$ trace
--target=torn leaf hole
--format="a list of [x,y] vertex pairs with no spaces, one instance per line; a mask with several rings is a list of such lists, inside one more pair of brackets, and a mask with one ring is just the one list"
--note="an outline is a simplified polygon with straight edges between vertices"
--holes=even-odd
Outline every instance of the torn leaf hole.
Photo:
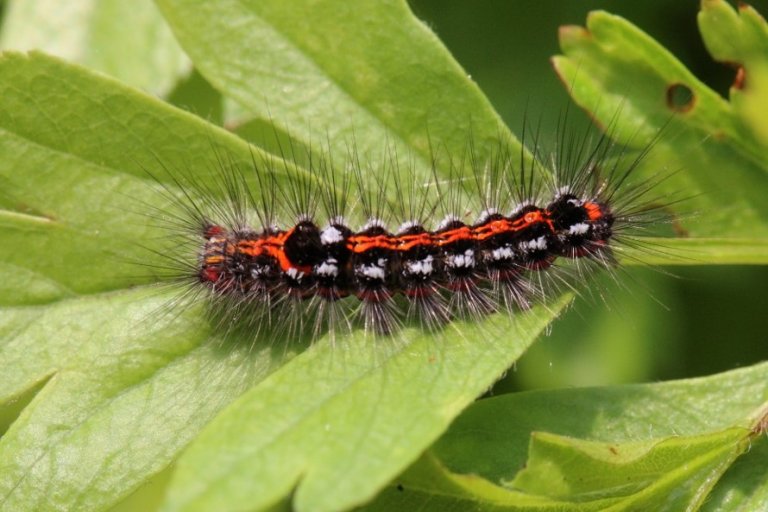
[[672,111],[683,113],[690,111],[694,107],[695,101],[695,96],[692,90],[687,86],[680,83],[676,83],[667,87],[666,97],[667,105]]

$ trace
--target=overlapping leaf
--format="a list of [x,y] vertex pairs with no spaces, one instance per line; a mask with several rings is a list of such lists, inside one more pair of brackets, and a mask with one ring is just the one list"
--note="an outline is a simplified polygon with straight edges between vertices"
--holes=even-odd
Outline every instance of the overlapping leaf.
[[690,236],[742,238],[725,244],[752,248],[754,256],[746,261],[765,262],[765,241],[768,230],[768,204],[764,199],[768,190],[768,164],[766,160],[765,118],[752,114],[766,110],[766,87],[761,77],[768,58],[760,49],[768,43],[768,30],[764,21],[752,8],[743,8],[740,16],[723,0],[703,1],[699,19],[702,36],[716,59],[742,62],[746,75],[752,78],[746,90],[732,89],[730,103],[700,81],[686,67],[655,41],[622,18],[601,11],[590,13],[585,28],[573,26],[561,28],[560,43],[564,55],[553,58],[555,67],[576,101],[604,125],[613,127],[614,136],[625,143],[646,140],[658,130],[664,128],[664,134],[657,142],[649,160],[656,173],[665,172],[672,175],[662,186],[672,197],[685,198],[684,209],[701,217],[683,223]]
[[514,150],[519,147],[479,89],[453,59],[433,33],[414,17],[403,0],[367,1],[353,5],[335,0],[293,2],[236,0],[202,4],[193,0],[159,0],[158,3],[182,45],[203,75],[227,96],[235,99],[259,119],[271,119],[280,126],[288,128],[299,140],[330,141],[331,148],[341,159],[347,155],[349,141],[354,139],[360,153],[381,152],[383,141],[388,140],[395,152],[417,157],[417,168],[427,167],[432,157],[430,139],[455,158],[467,151],[467,134],[472,132],[478,144],[478,159],[487,156],[487,142],[502,139]]
[[137,0],[130,2],[115,0],[89,0],[74,2],[60,2],[56,0],[12,0],[7,3],[5,18],[0,36],[0,48],[7,50],[41,50],[108,74],[128,84],[162,96],[176,86],[178,80],[190,72],[191,66],[154,4],[151,0]]
[[[707,510],[759,510],[765,507],[767,465],[760,457],[765,451],[765,424],[768,365],[764,364],[711,377],[658,384],[534,392],[506,395],[480,401],[465,411],[427,455],[394,482],[366,510],[417,510],[427,505],[444,510],[696,510],[704,503]],[[712,499],[707,500],[708,493],[723,474]],[[746,452],[730,471],[732,460]]]

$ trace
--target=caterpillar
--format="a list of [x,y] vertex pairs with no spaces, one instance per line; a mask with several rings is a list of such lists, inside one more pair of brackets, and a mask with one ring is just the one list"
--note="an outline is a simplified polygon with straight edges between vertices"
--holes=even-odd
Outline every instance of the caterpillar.
[[[438,330],[456,318],[477,318],[501,310],[514,314],[590,275],[593,268],[615,268],[617,249],[636,240],[648,226],[666,221],[663,204],[651,195],[659,179],[629,180],[652,144],[637,153],[614,143],[608,134],[575,136],[564,131],[558,135],[560,150],[547,155],[535,143],[532,155],[516,155],[502,144],[483,153],[494,155],[482,162],[473,141],[459,158],[449,154],[447,173],[433,157],[431,177],[423,183],[387,149],[376,159],[363,160],[352,150],[339,169],[326,153],[297,156],[292,144],[275,159],[253,158],[249,170],[235,164],[224,155],[218,155],[217,185],[204,187],[189,176],[177,175],[162,191],[178,208],[176,214],[165,215],[173,232],[182,234],[182,242],[161,253],[170,260],[173,280],[186,282],[193,300],[203,300],[222,325],[243,324],[254,336],[265,329],[292,338],[309,329],[312,336],[361,326],[365,332],[384,337],[396,332],[405,324],[418,324],[422,329]],[[301,161],[307,172],[290,173],[287,180],[277,180],[275,170]],[[552,172],[547,172],[542,162],[549,162]]]

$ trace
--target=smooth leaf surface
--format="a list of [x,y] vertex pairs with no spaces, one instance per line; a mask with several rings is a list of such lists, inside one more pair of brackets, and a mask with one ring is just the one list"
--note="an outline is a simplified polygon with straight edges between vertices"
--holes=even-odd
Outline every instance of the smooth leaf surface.
[[768,509],[768,443],[763,439],[756,439],[753,445],[749,447],[748,452],[739,458],[728,470],[708,497],[701,510],[705,512],[748,512]]
[[210,343],[207,331],[187,318],[177,325],[146,325],[169,297],[148,299],[136,293],[120,293],[68,300],[49,307],[30,307],[3,312],[0,319],[4,328],[11,327],[17,332],[4,338],[0,353],[8,379],[3,378],[3,392],[13,383],[51,377],[0,440],[0,507],[4,510],[102,510],[164,468],[211,417],[234,398],[260,380],[273,364],[269,350],[221,349]]
[[486,342],[471,325],[448,329],[437,338],[407,331],[408,345],[372,348],[373,340],[364,338],[332,347],[317,344],[237,401],[209,425],[179,460],[171,485],[167,510],[261,509],[277,501],[298,484],[292,500],[295,510],[342,510],[366,500],[420,454],[424,447],[445,429],[448,423],[517,358],[548,321],[551,312],[539,309],[511,323],[503,317],[486,326]]
[[119,0],[92,0],[65,2],[54,0],[12,0],[8,3],[0,39],[0,50],[41,50],[113,76],[128,84],[162,96],[170,92],[180,78],[190,72],[191,65],[155,6],[151,0],[134,0],[130,2]]
[[436,454],[452,470],[463,473],[475,473],[495,481],[511,480],[525,462],[529,435],[534,431],[544,431],[567,436],[611,442],[637,441],[677,435],[695,435],[723,430],[735,426],[747,427],[759,414],[762,404],[768,401],[768,362],[751,367],[724,373],[716,376],[653,384],[527,392],[490,398],[473,404],[452,426],[450,430],[434,447]]
[[[764,157],[768,147],[753,128],[737,98],[727,101],[698,80],[673,56],[655,41],[625,20],[604,12],[593,12],[588,16],[586,28],[572,26],[561,28],[560,43],[563,54],[553,59],[556,70],[568,86],[574,99],[603,125],[612,127],[612,135],[624,143],[646,140],[660,128],[664,130],[645,164],[654,172],[671,174],[661,188],[673,198],[684,198],[683,209],[696,214],[695,218],[683,220],[682,225],[690,236],[743,238],[739,243],[762,245],[768,231],[768,204],[764,199],[768,193],[768,165]],[[736,32],[704,22],[701,27],[705,40],[717,30],[735,40],[749,36],[741,26]],[[712,18],[708,13],[713,9],[733,9],[720,0],[703,2],[701,20]],[[768,105],[752,103],[752,110],[764,111]],[[760,23],[765,24],[751,16],[753,26]],[[692,95],[689,102],[685,96],[689,90]]]
[[545,433],[532,433],[527,467],[518,473],[509,486],[535,496],[543,496],[551,500],[551,509],[560,508],[560,502],[569,502],[574,510],[592,509],[597,510],[695,510],[702,504],[713,485],[738,455],[745,450],[749,441],[749,431],[741,426],[712,434],[616,444],[582,440]]
[[513,481],[502,486],[473,475],[451,473],[432,456],[426,456],[399,478],[395,487],[387,490],[363,510],[420,510],[425,507],[442,510],[570,511],[574,512],[652,510],[696,510],[706,498],[708,492],[732,461],[744,451],[748,443],[749,431],[743,428],[734,428],[712,434],[622,444],[587,441],[544,433],[533,433],[526,466]]
[[738,265],[757,265],[766,263],[768,256],[768,238],[711,238],[707,237],[691,238],[644,237],[640,246],[623,248],[617,255],[622,265],[723,265],[727,264]]
[[618,510],[695,510],[735,457],[747,450],[715,488],[713,498],[723,509],[706,502],[709,510],[757,510],[765,507],[766,464],[759,458],[766,446],[764,437],[765,405],[768,398],[768,363],[711,377],[656,384],[518,393],[482,400],[468,408],[426,456],[400,477],[368,507],[372,510],[385,510],[402,505],[401,510],[417,510],[420,504],[441,505],[446,510],[474,509],[479,510],[604,510],[611,506]]
[[[240,140],[197,119],[107,79],[41,55],[5,54],[0,62],[1,179],[8,184],[3,196],[3,261],[18,268],[16,284],[31,292],[17,295],[11,286],[3,297],[0,396],[7,409],[48,379],[0,440],[3,468],[1,485],[3,505],[19,511],[70,508],[97,510],[121,501],[166,467],[220,409],[292,356],[291,350],[224,346],[200,319],[200,310],[182,310],[175,325],[156,321],[168,299],[126,289],[151,278],[125,276],[137,270],[124,260],[144,258],[160,233],[140,214],[159,200],[156,187],[142,169],[160,166],[192,172],[202,181],[216,174],[213,147],[239,161],[251,161],[251,150]],[[329,508],[366,500],[412,460],[445,429],[455,415],[513,362],[563,304],[522,319],[515,337],[506,318],[494,317],[487,324],[464,327],[460,333],[432,336],[406,332],[396,351],[364,339],[356,357],[350,356],[340,372],[312,373],[307,365],[335,360],[337,349],[319,343],[294,365],[285,365],[282,406],[300,394],[307,424],[314,424],[330,414],[341,420],[338,429],[364,440],[372,429],[355,414],[357,404],[369,401],[382,430],[367,451],[334,442],[335,433],[319,430],[314,442],[326,450],[309,458],[289,443],[269,443],[273,430],[262,431],[266,438],[249,438],[253,456],[276,457],[286,465],[276,466],[271,481],[281,480],[270,499],[283,499],[296,479],[280,480],[279,470],[304,469],[310,462],[330,472],[343,472],[373,453],[382,465],[356,474],[366,485],[332,494],[311,478],[298,496],[306,503],[325,502]],[[430,389],[430,378],[441,384],[416,407],[403,408],[398,390]],[[225,415],[239,419],[242,428],[256,420],[242,401]],[[398,427],[405,424],[417,425],[399,450],[389,449],[402,435]],[[282,422],[281,408],[272,408],[276,417],[257,417],[267,427]],[[181,472],[174,491],[183,497],[189,483]],[[209,450],[217,444],[208,437],[199,450]],[[329,408],[316,408],[328,394]],[[271,396],[257,387],[253,392],[260,397]],[[427,364],[437,351],[439,364]]]
[[161,235],[148,224],[149,205],[158,206],[159,194],[150,194],[149,177],[144,169],[154,169],[160,180],[161,164],[182,169],[196,162],[198,175],[216,175],[213,146],[250,166],[251,152],[243,141],[198,119],[110,80],[97,78],[91,73],[38,54],[28,57],[7,52],[0,62],[0,121],[2,158],[0,212],[4,239],[0,248],[3,264],[14,268],[11,284],[3,284],[0,303],[16,305],[121,288],[148,279],[129,276],[143,273],[128,260],[140,261],[151,255],[138,244]]
[[[0,504],[7,510],[100,509],[117,501],[167,465],[179,451],[217,411],[266,375],[286,355],[234,347],[224,350],[200,318],[200,310],[188,310],[175,319],[162,312],[173,296],[158,290],[130,290],[131,285],[152,280],[150,273],[125,260],[152,257],[140,244],[150,245],[162,233],[150,226],[142,212],[161,197],[141,166],[197,158],[200,178],[212,172],[211,144],[251,162],[251,151],[242,141],[193,117],[110,80],[39,54],[29,56],[4,53],[0,62],[0,178],[5,184],[0,215],[3,225],[0,248],[5,267],[13,271],[13,279],[2,287],[0,318],[0,407],[13,422],[0,440]],[[20,398],[30,403],[20,412],[16,405]]]
[[279,0],[230,0],[201,3],[194,0],[157,0],[159,5],[182,45],[203,75],[227,96],[236,100],[258,118],[271,119],[301,140],[329,140],[340,159],[347,155],[347,143],[354,138],[360,153],[381,152],[383,140],[390,140],[395,150],[418,158],[417,167],[425,170],[431,160],[430,137],[452,155],[460,155],[466,151],[466,135],[472,130],[481,152],[485,142],[501,139],[510,144],[513,151],[519,146],[478,88],[458,65],[434,34],[413,16],[404,0],[368,0],[352,4],[335,0],[306,0],[287,2]]
[[386,489],[372,502],[363,506],[360,510],[372,512],[423,510],[437,510],[449,512],[481,511],[495,512],[525,510],[527,506],[532,510],[544,509],[549,504],[547,499],[528,495],[508,489],[475,475],[453,473],[444,466],[431,453],[427,453]]

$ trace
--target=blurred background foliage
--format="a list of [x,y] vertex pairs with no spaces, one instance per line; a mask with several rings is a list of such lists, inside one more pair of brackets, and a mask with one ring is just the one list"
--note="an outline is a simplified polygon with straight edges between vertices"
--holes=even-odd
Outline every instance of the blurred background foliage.
[[[523,389],[663,380],[711,374],[768,359],[768,266],[679,266],[667,268],[624,268],[615,284],[608,275],[590,287],[595,292],[577,300],[573,309],[552,325],[551,334],[539,340],[494,389],[495,393]],[[557,27],[572,24],[583,26],[588,12],[599,8],[624,17],[665,46],[700,79],[726,98],[736,70],[711,59],[702,42],[696,21],[699,1],[651,0],[640,2],[586,0],[575,2],[559,0],[488,0],[481,2],[411,0],[413,11],[428,23],[489,98],[511,129],[519,134],[523,117],[550,127],[542,136],[544,145],[555,132],[554,124],[569,101],[567,91],[552,69],[548,58],[559,53]],[[586,127],[590,121],[582,111],[569,114],[572,123]],[[749,2],[762,14],[768,13],[768,1]],[[690,222],[707,222],[707,212],[699,212]]]
[[[766,320],[768,311],[768,267],[730,266],[678,266],[671,268],[624,268],[616,282],[606,275],[562,318],[553,324],[550,334],[539,341],[495,387],[493,393],[535,388],[592,385],[661,380],[711,374],[768,359]],[[466,0],[410,0],[413,11],[432,28],[486,95],[513,131],[519,134],[524,119],[542,124],[541,141],[545,147],[555,134],[555,123],[569,102],[567,91],[553,71],[548,59],[559,52],[557,34],[560,25],[584,25],[588,11],[600,8],[625,17],[666,47],[703,81],[726,98],[735,70],[712,60],[703,46],[696,22],[698,0],[626,2],[618,0],[485,0],[479,3]],[[186,73],[183,62],[178,62],[178,83],[168,91],[157,91],[171,102],[217,123],[233,120],[226,103],[198,73]],[[587,129],[588,116],[574,108],[568,116],[578,129]],[[265,127],[246,124],[237,131],[244,137],[255,137]],[[751,3],[762,15],[768,13],[768,0]],[[693,222],[707,222],[707,212],[699,212]],[[0,16],[5,12],[8,2],[0,0]],[[12,39],[3,41],[4,48],[15,48]]]

